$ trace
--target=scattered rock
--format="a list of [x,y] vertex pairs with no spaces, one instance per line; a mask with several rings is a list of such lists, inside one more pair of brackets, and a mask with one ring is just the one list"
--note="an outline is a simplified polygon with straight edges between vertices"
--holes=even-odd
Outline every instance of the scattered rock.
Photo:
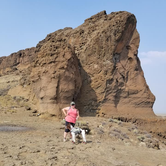
[[144,136],[139,136],[137,137],[139,141],[143,142],[145,138]]
[[36,109],[31,112],[33,113],[37,113],[38,111]]
[[140,141],[139,146],[144,147],[146,147],[146,143],[145,142],[141,142]]
[[31,110],[31,107],[27,106],[25,106],[25,108],[27,111]]

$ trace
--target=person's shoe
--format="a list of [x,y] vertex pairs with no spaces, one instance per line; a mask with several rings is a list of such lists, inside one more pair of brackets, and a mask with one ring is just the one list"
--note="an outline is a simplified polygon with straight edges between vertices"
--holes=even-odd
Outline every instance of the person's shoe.
[[66,142],[66,139],[64,137],[63,142]]

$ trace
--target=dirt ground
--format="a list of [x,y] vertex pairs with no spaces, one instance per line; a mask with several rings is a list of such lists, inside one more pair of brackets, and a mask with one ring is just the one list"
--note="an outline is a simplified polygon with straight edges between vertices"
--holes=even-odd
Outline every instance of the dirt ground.
[[[83,145],[82,140],[77,138],[76,144],[73,144],[68,138],[67,142],[63,142],[63,138],[64,126],[61,120],[57,120],[53,117],[49,117],[41,118],[41,116],[33,116],[32,112],[19,110],[15,112],[0,113],[0,166],[19,166],[23,165],[30,166],[98,166],[166,166],[166,146],[162,143],[158,142],[157,138],[145,131],[142,131],[134,125],[130,123],[124,123],[104,118],[88,117],[81,117],[79,121],[82,129],[84,124],[87,122],[90,129],[90,133],[86,135],[87,143]],[[146,141],[144,141],[146,136],[150,142],[148,145]],[[156,142],[152,144],[153,141],[157,141]]]

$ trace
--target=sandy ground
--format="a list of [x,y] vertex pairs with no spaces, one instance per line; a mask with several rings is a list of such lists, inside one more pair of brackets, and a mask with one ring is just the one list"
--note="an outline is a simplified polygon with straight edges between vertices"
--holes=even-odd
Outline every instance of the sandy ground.
[[[137,139],[139,129],[135,129],[136,133],[128,129],[134,127],[129,123],[119,123],[109,122],[108,119],[91,117],[82,117],[79,121],[87,121],[89,126],[91,130],[90,134],[86,135],[87,140],[87,144],[81,143],[81,139],[77,139],[77,143],[73,144],[69,139],[67,142],[63,142],[63,138],[64,126],[60,121],[53,118],[49,119],[45,119],[35,116],[30,116],[33,114],[29,111],[18,111],[15,113],[0,113],[0,126],[1,130],[5,128],[5,126],[13,127],[26,127],[29,129],[22,131],[0,131],[0,166],[19,166],[23,165],[32,166],[79,166],[166,166],[166,147],[161,144],[160,147],[160,151],[153,148],[147,148],[143,142],[141,142]],[[122,140],[117,137],[113,137],[109,132],[114,129],[116,129],[126,134]],[[6,128],[7,130],[12,128]],[[17,129],[22,129],[20,128],[14,128]]]

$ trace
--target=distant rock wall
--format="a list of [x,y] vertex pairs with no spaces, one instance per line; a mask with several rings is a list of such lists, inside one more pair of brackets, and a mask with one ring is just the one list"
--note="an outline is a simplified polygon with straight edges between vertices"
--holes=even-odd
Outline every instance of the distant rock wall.
[[[106,11],[103,11],[85,20],[83,24],[74,29],[70,28],[65,28],[49,34],[46,38],[38,43],[36,47],[20,51],[9,56],[0,58],[0,81],[6,76],[14,75],[19,77],[12,86],[9,86],[3,95],[7,94],[13,96],[22,95],[26,98],[41,112],[48,112],[59,117],[61,116],[61,108],[68,105],[70,101],[75,100],[80,111],[81,115],[106,116],[116,115],[131,116],[155,116],[152,109],[155,98],[151,92],[145,80],[138,56],[138,50],[140,38],[136,28],[136,19],[133,14],[126,12],[114,12],[108,15],[107,16]],[[3,93],[3,87],[1,89]]]

